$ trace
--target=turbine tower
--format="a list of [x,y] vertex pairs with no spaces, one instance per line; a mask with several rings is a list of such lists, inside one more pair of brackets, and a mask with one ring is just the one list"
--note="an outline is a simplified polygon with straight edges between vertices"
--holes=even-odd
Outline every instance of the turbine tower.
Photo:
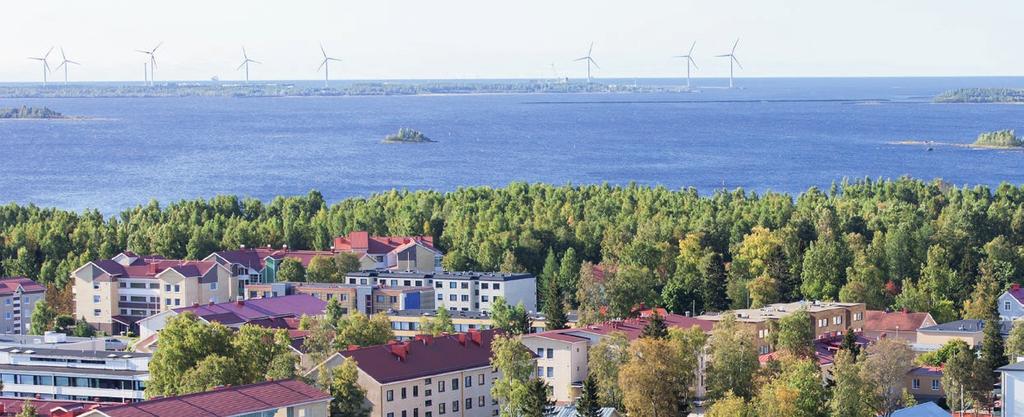
[[716,57],[725,57],[729,58],[730,68],[729,84],[729,88],[734,88],[734,73],[733,64],[735,63],[740,69],[744,69],[735,55],[735,51],[738,45],[739,39],[737,39],[734,44],[732,48],[730,53],[721,55],[717,55]]
[[155,78],[154,72],[157,65],[155,58],[155,51],[161,46],[163,42],[159,42],[157,46],[154,47],[150,50],[136,50],[137,52],[148,55],[149,59],[149,85],[152,86]]
[[62,47],[60,49],[62,60],[56,69],[56,70],[60,70],[62,66],[64,69],[64,82],[66,86],[68,83],[68,69],[69,65],[67,64],[81,65],[80,63],[67,59],[64,51]]
[[47,60],[49,55],[54,48],[52,47],[41,57],[28,57],[28,59],[40,61],[42,63],[43,73],[43,85],[46,86],[47,84],[47,76],[50,71],[50,68]]
[[318,70],[323,67],[325,75],[325,82],[324,87],[327,88],[329,81],[329,61],[335,61],[340,62],[343,60],[330,57],[327,54],[321,42],[320,47],[323,56],[323,60],[318,68]]
[[247,53],[244,47],[242,47],[242,51],[244,60],[242,62],[235,70],[241,70],[244,66],[245,70],[245,80],[248,85],[249,82],[249,63],[261,64],[261,62],[251,59],[247,55]]
[[695,45],[695,40],[691,45],[688,53],[684,55],[675,56],[675,58],[684,59],[686,60],[687,74],[686,73],[687,80],[686,87],[690,90],[691,84],[691,64],[693,68],[699,69],[699,68],[692,57],[692,55]]
[[587,83],[590,84],[592,79],[591,74],[591,64],[598,69],[600,69],[599,65],[593,60],[592,56],[592,52],[594,43],[592,42],[586,56],[573,60],[576,62],[582,61],[586,61],[587,65]]

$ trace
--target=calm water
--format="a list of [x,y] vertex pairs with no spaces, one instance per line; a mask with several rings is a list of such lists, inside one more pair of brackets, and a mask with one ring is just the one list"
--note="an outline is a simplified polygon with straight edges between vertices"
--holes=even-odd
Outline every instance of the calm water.
[[[69,115],[90,116],[90,120],[58,121],[0,121],[0,200],[74,209],[96,208],[109,213],[154,199],[166,201],[229,193],[266,199],[318,189],[331,201],[395,188],[448,190],[467,185],[501,186],[512,181],[568,183],[662,184],[671,188],[694,186],[707,193],[720,187],[799,192],[812,185],[825,186],[844,177],[899,177],[940,178],[958,184],[1024,183],[1024,153],[940,146],[928,153],[923,147],[894,145],[889,142],[911,139],[969,143],[980,131],[1013,128],[1024,131],[1024,106],[929,104],[930,97],[949,88],[976,86],[1021,87],[1022,78],[968,78],[960,79],[741,79],[742,90],[707,88],[695,93],[297,98],[247,98],[84,99],[0,100],[0,107],[19,105],[46,106]],[[417,128],[440,143],[416,145],[385,145],[379,140],[402,127]]]

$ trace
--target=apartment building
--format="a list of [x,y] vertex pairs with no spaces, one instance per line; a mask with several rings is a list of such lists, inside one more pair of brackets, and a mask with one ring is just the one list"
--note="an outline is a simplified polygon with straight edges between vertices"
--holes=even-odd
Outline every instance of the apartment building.
[[20,397],[46,399],[114,402],[129,402],[142,400],[146,382],[149,378],[148,365],[151,355],[142,353],[105,351],[87,351],[22,347],[0,348],[0,380],[5,394]]
[[111,259],[89,262],[71,273],[76,304],[75,315],[99,330],[108,334],[137,333],[137,322],[143,318],[167,310],[199,303],[220,302],[234,300],[239,296],[239,288],[237,279],[228,268],[214,262],[200,261],[168,260],[158,256],[139,256],[131,252],[122,252]]
[[0,334],[24,334],[28,333],[32,313],[37,302],[45,298],[46,287],[27,278],[19,277],[0,278],[0,327]]
[[216,388],[210,391],[179,396],[158,398],[130,404],[102,406],[82,414],[78,417],[205,417],[328,417],[331,395],[317,388],[296,380],[281,380],[264,382],[250,385]]
[[499,375],[490,365],[491,343],[495,334],[492,329],[437,337],[420,336],[413,341],[360,348],[339,352],[311,371],[309,376],[337,367],[347,358],[355,359],[359,369],[358,383],[366,390],[367,399],[372,405],[371,417],[469,417],[498,415],[498,405],[490,393],[493,383]]
[[366,231],[354,231],[345,236],[334,237],[333,250],[337,252],[345,252],[354,253],[360,256],[361,270],[380,270],[434,272],[440,272],[442,268],[443,253],[435,247],[431,236],[386,236],[382,237],[370,236]]
[[303,315],[314,316],[322,315],[326,306],[324,301],[308,295],[298,294],[261,299],[241,300],[216,304],[196,304],[162,312],[139,321],[140,342],[153,336],[163,329],[170,318],[188,312],[194,314],[201,320],[209,323],[216,322],[235,329],[247,324],[254,324],[271,328],[297,328],[297,323]]
[[389,287],[433,286],[435,294],[435,305],[442,305],[450,310],[459,311],[490,311],[496,297],[503,297],[507,303],[513,305],[522,302],[528,311],[536,311],[536,279],[533,275],[524,273],[443,272],[435,273],[386,272],[378,271],[361,271],[346,274],[346,283],[361,285],[381,285]]
[[917,330],[920,328],[933,326],[937,324],[930,314],[926,312],[913,313],[904,311],[889,312],[885,311],[867,310],[865,313],[864,336],[876,340],[883,337],[900,339],[912,344],[917,343]]
[[737,322],[747,325],[756,335],[759,354],[767,354],[773,352],[774,348],[771,344],[769,335],[773,327],[773,323],[797,311],[804,310],[811,316],[815,339],[826,339],[842,335],[850,331],[859,333],[864,331],[866,306],[862,303],[849,303],[810,301],[802,301],[789,303],[776,303],[757,309],[740,309],[725,313],[711,313],[696,317],[698,318],[716,322],[724,318],[724,314],[733,314]]
[[368,314],[397,310],[418,309],[435,309],[433,287],[426,286],[394,287],[332,283],[308,283],[278,282],[266,284],[248,284],[245,291],[247,298],[268,298],[278,296],[298,294],[305,294],[319,299],[326,302],[335,299],[339,302],[344,313],[359,311]]
[[922,366],[923,367],[914,367],[907,375],[905,379],[906,383],[905,388],[918,402],[937,401],[945,397],[945,393],[941,385],[941,380],[943,375],[943,371],[941,367]]
[[[935,350],[952,340],[963,340],[973,347],[981,346],[984,336],[983,331],[985,324],[985,320],[971,319],[965,319],[917,329],[917,344],[920,349]],[[1013,322],[1008,320],[1002,320],[1000,324],[1000,334],[1004,339],[1008,337],[1009,333],[1012,328]]]
[[[402,309],[398,310],[388,311],[388,316],[391,321],[396,338],[403,340],[411,339],[420,334],[420,324],[422,319],[430,320],[437,316],[437,309]],[[451,311],[450,314],[455,332],[467,332],[471,330],[485,330],[493,328],[493,317],[486,311]],[[546,321],[542,313],[530,313],[531,333],[538,333],[546,330]],[[567,325],[573,327],[578,319],[574,312],[568,312],[567,317]]]
[[[622,333],[629,341],[638,338],[649,321],[653,310],[642,311],[640,318],[611,321],[584,327],[549,331],[533,334],[523,335],[520,340],[529,349],[537,353],[537,376],[545,380],[552,388],[552,398],[559,404],[572,403],[578,396],[583,382],[589,374],[588,360],[589,348],[613,333]],[[664,319],[666,326],[686,329],[697,327],[706,332],[711,332],[713,321],[667,313],[660,309],[659,313]],[[706,362],[702,356],[695,377],[697,398],[703,398],[705,391],[703,375]]]

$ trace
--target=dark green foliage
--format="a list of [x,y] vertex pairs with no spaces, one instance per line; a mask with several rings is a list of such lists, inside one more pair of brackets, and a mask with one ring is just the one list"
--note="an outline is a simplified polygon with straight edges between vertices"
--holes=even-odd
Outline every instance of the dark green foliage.
[[576,413],[576,417],[600,417],[600,410],[601,408],[598,397],[598,390],[597,383],[592,373],[584,380],[581,391],[581,396],[575,401]]
[[281,261],[277,271],[277,281],[298,282],[306,282],[306,272],[305,268],[300,261],[294,258],[286,258]]
[[524,417],[545,417],[553,407],[554,403],[549,400],[550,388],[545,381],[539,378],[532,378],[526,385],[526,393],[519,416]]
[[842,342],[840,346],[840,350],[845,350],[849,352],[855,361],[860,352],[860,346],[856,344],[857,339],[853,331],[849,331],[844,334]]
[[63,116],[59,113],[48,108],[44,107],[39,108],[23,106],[19,108],[0,108],[0,119],[41,119],[62,118]]
[[983,363],[985,367],[992,375],[996,375],[996,369],[1003,366],[1007,365],[1008,361],[1005,355],[1005,342],[1000,333],[1000,320],[997,318],[985,320],[983,331],[983,339],[981,347],[981,355],[980,359]]
[[664,339],[668,337],[668,330],[663,317],[655,310],[651,316],[648,322],[642,330],[641,337],[646,337],[660,339]]
[[1024,140],[1016,136],[1014,130],[1007,129],[991,132],[987,132],[980,134],[974,143],[974,145],[996,147],[1019,147],[1024,146]]
[[951,90],[942,93],[935,98],[935,102],[942,103],[1019,103],[1024,102],[1024,89],[996,88],[965,88],[961,89]]
[[545,326],[546,330],[550,330],[565,329],[567,320],[562,293],[562,288],[559,282],[553,279],[546,280],[545,299],[548,300],[543,307],[543,311],[545,318]]

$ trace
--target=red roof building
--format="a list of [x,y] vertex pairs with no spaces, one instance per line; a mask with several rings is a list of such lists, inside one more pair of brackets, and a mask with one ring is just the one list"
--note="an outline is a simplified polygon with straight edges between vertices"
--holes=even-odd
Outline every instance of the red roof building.
[[81,415],[81,417],[235,417],[257,413],[267,413],[266,415],[324,416],[328,415],[329,404],[332,398],[328,393],[297,380],[283,380],[233,387],[216,388],[210,391],[173,397],[160,398],[136,403],[105,407],[101,407]]
[[27,399],[36,409],[36,415],[39,417],[76,417],[101,405],[100,403],[80,401],[48,400],[2,397],[0,400],[0,416],[5,417],[13,417],[20,413]]
[[928,312],[913,313],[902,311],[891,312],[874,310],[866,310],[863,332],[866,337],[876,340],[882,337],[897,338],[914,344],[917,340],[917,329],[933,326],[937,323]]

